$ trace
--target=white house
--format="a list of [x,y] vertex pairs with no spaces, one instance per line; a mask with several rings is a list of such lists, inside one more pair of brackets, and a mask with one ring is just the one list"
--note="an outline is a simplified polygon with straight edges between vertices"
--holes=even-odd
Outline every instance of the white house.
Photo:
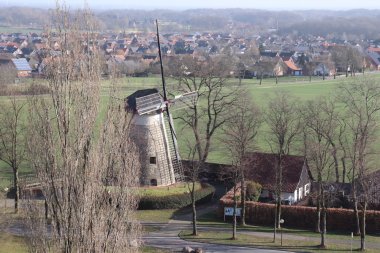
[[[285,203],[292,204],[302,199],[310,193],[311,183],[308,173],[308,166],[303,156],[295,156],[287,155],[283,156],[282,167],[283,173],[281,193],[281,198]],[[261,184],[262,186],[262,192],[260,197],[269,201],[275,199],[276,179],[276,162],[278,158],[276,154],[262,153],[253,152],[247,154],[246,159],[248,170],[247,180],[251,180]]]

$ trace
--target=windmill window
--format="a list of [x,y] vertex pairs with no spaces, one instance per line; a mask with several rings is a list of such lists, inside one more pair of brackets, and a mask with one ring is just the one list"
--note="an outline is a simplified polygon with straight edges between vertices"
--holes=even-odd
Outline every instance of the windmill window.
[[150,157],[150,164],[156,164],[156,157]]
[[157,186],[157,180],[155,179],[151,179],[150,182],[151,186]]

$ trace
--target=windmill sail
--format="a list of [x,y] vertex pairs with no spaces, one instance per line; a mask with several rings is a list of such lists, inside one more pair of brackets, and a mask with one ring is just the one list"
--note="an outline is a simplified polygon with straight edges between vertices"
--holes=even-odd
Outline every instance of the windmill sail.
[[173,126],[173,121],[170,114],[166,114],[165,117],[165,128],[167,132],[168,140],[168,146],[171,162],[173,168],[175,180],[176,182],[180,181],[184,181],[184,173],[182,165],[178,151],[178,146],[174,127]]
[[196,104],[198,96],[198,92],[196,91],[192,92],[190,92],[177,96],[172,100],[170,100],[170,107],[171,111],[174,111],[179,109],[188,108],[193,106]]
[[[168,143],[172,166],[174,171],[176,181],[183,181],[184,179],[184,174],[183,169],[178,150],[178,146],[172,118],[171,116],[169,107],[166,107],[166,118],[165,122],[166,128],[168,132],[167,137],[168,135]],[[162,57],[160,43],[158,25],[158,21],[156,20],[157,35],[157,39],[159,55],[161,72],[163,91],[163,95],[165,103],[167,100],[167,95],[164,75],[163,68]]]

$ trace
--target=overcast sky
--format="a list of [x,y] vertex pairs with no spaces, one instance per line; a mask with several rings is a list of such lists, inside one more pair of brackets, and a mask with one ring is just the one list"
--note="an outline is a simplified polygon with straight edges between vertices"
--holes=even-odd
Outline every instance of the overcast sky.
[[[133,9],[155,9],[160,8],[180,10],[192,8],[252,8],[259,9],[280,10],[319,9],[340,10],[355,9],[359,8],[368,9],[380,9],[380,0],[293,0],[212,0],[137,0],[87,0],[91,9],[110,9],[114,8]],[[19,5],[22,6],[29,6],[45,8],[53,7],[55,2],[54,0],[1,0],[2,4],[0,5],[13,6]],[[83,6],[83,0],[66,0],[67,5],[77,8]]]

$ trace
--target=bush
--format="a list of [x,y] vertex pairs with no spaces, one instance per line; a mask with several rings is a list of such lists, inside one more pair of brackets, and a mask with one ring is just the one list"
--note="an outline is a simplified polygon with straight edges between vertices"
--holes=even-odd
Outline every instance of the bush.
[[[176,194],[163,196],[142,196],[139,202],[138,209],[142,210],[161,209],[174,209],[181,208],[187,206],[191,204],[191,198],[190,194],[184,193],[180,194]],[[211,200],[212,196],[214,195],[215,189],[213,186],[207,184],[203,184],[201,189],[200,189],[195,192],[195,198],[197,203],[204,203]]]
[[[282,206],[282,217],[285,221],[284,227],[308,229],[312,230],[315,229],[316,215],[316,207],[290,206]],[[256,225],[261,225],[272,226],[274,222],[275,205],[256,202],[247,202],[246,217],[248,223]],[[354,231],[354,213],[352,209],[334,208],[327,208],[327,230],[344,231]],[[380,229],[380,211],[367,211],[366,220],[366,229],[368,233],[379,233]],[[232,206],[232,200],[225,200],[221,199],[220,205],[219,215],[222,214],[221,210],[226,206]]]
[[246,182],[246,200],[251,201],[257,201],[259,198],[261,193],[262,187],[260,184],[253,181],[250,181]]

